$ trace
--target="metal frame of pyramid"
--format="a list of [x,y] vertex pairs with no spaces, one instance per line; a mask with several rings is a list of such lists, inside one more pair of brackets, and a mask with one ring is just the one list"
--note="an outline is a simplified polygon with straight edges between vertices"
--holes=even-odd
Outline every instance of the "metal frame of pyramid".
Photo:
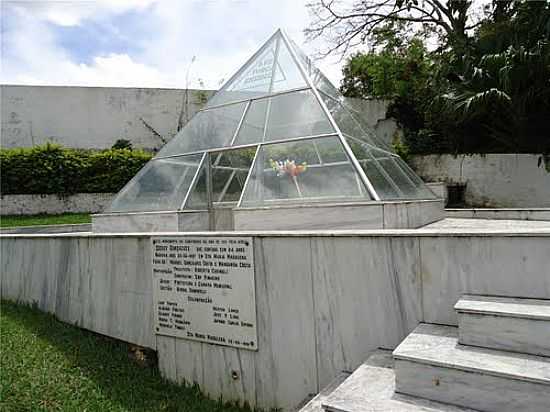
[[[353,200],[371,201],[392,200],[433,199],[433,194],[399,156],[377,138],[355,110],[288,36],[279,28],[262,46],[224,85],[190,121],[115,197],[108,212],[130,212],[211,209],[214,203],[224,201],[233,186],[240,197],[228,199],[241,207],[270,204],[285,200],[304,203],[316,201]],[[286,158],[286,164],[268,157],[265,152],[276,152],[288,147],[307,156],[305,142],[311,142],[311,153],[316,154],[312,164],[296,164]],[[267,171],[271,177],[279,172],[293,175],[308,168],[312,170],[305,183],[309,194],[304,197],[296,176],[288,180],[287,188],[281,188],[280,182],[270,181],[271,189],[267,190]],[[213,182],[213,173],[223,177]],[[251,150],[255,153],[250,163],[245,160],[250,158]],[[323,161],[323,156],[333,160]]]

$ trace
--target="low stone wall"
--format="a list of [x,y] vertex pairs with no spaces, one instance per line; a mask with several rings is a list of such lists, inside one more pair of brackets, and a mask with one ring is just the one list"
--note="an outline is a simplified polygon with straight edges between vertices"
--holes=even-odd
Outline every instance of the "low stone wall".
[[[550,248],[550,230],[481,230],[452,228],[384,231],[270,232],[231,232],[230,236],[249,236],[253,237],[258,345],[257,351],[221,346],[153,334],[151,237],[160,233],[121,234],[1,235],[2,266],[1,270],[2,298],[37,304],[40,309],[54,313],[62,320],[115,338],[156,349],[162,374],[173,382],[197,382],[203,391],[215,398],[244,401],[258,407],[292,409],[309,395],[316,393],[342,370],[353,370],[376,348],[393,348],[422,321],[454,325],[458,322],[452,307],[463,293],[550,299],[548,252]],[[224,236],[229,232],[187,234],[173,233],[169,236]]]
[[536,221],[550,221],[550,208],[534,208],[512,209],[508,208],[498,209],[490,209],[492,208],[482,209],[473,208],[457,209],[450,208],[445,210],[445,216],[449,218],[487,219],[521,220]]
[[109,205],[115,193],[80,193],[64,197],[57,195],[5,195],[0,198],[0,212],[1,216],[12,215],[58,214],[67,213],[100,213],[105,207]]
[[543,157],[539,154],[487,154],[485,155],[438,155],[412,156],[411,161],[413,169],[426,181],[443,181],[449,184],[465,184],[465,200],[467,205],[475,207],[506,208],[529,208],[550,207],[550,172],[546,169]]

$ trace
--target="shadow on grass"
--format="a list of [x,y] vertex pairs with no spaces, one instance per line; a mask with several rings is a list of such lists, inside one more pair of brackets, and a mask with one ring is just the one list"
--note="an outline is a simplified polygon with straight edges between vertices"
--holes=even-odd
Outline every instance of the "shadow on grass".
[[[1,305],[2,327],[2,341],[8,340],[18,332],[36,336],[62,354],[61,360],[68,367],[62,372],[86,377],[82,382],[82,394],[74,393],[75,398],[83,399],[84,405],[80,405],[83,410],[90,395],[88,386],[97,386],[99,390],[94,396],[99,396],[108,403],[119,405],[123,410],[134,411],[204,411],[237,412],[250,411],[248,407],[241,408],[236,405],[208,399],[202,394],[197,386],[177,385],[168,382],[162,378],[156,366],[141,366],[130,358],[130,345],[58,321],[55,317],[30,307],[2,301]],[[48,363],[56,360],[38,359],[35,367],[51,369]],[[21,348],[22,356],[32,348]],[[3,357],[10,357],[10,353],[3,353]],[[9,344],[14,342],[2,342],[2,346]],[[96,385],[91,385],[87,380],[91,380]],[[20,329],[10,333],[10,329]],[[63,386],[63,381],[55,384]],[[72,393],[73,389],[69,387],[68,392]]]

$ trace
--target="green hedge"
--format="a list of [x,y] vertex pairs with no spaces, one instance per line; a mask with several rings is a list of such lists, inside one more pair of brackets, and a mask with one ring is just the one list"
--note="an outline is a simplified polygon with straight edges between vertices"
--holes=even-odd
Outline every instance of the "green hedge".
[[67,195],[75,193],[118,192],[151,158],[151,154],[141,150],[113,149],[98,151],[64,148],[58,145],[48,143],[44,145],[28,148],[0,149],[0,168],[1,180],[0,193],[5,194],[52,194]]

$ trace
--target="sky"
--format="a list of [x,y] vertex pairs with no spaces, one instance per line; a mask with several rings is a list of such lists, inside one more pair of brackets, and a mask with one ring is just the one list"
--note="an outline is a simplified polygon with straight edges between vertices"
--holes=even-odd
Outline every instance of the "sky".
[[[0,0],[1,48],[1,83],[5,84],[94,86],[113,87],[197,88],[218,89],[261,45],[278,28],[283,28],[310,56],[325,46],[321,41],[306,44],[303,32],[310,20],[304,0]],[[318,66],[337,86],[341,78],[341,61],[336,56],[317,61]]]

